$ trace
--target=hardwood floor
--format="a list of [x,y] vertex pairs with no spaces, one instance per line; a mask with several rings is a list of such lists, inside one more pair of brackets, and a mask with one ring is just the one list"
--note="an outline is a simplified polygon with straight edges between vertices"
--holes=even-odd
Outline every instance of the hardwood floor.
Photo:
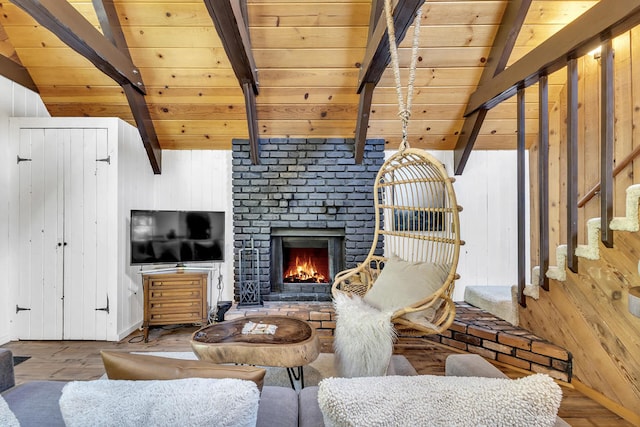
[[[103,349],[113,349],[131,351],[191,351],[189,342],[190,336],[198,327],[192,326],[152,328],[148,343],[142,342],[142,331],[137,331],[125,339],[119,342],[87,341],[19,341],[6,344],[1,347],[12,349],[14,356],[29,356],[29,359],[15,367],[16,380],[18,384],[35,380],[84,380],[97,379],[103,375],[104,371],[99,351]],[[559,414],[562,418],[574,427],[601,426],[633,426],[601,405],[580,393],[571,387],[563,386],[563,399]],[[443,375],[445,359],[456,350],[419,338],[401,338],[396,346],[396,353],[405,355],[420,374]],[[330,337],[321,337],[322,352],[332,352],[332,343]],[[513,378],[525,375],[518,371],[502,367],[503,372]]]

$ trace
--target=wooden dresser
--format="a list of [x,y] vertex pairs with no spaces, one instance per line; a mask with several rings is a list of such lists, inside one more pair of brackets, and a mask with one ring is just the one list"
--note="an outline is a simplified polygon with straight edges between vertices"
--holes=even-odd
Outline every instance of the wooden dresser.
[[143,324],[144,342],[148,342],[149,327],[157,325],[186,324],[200,324],[204,326],[208,321],[207,291],[208,287],[208,272],[179,272],[175,273],[155,274],[143,274],[144,300],[144,315]]

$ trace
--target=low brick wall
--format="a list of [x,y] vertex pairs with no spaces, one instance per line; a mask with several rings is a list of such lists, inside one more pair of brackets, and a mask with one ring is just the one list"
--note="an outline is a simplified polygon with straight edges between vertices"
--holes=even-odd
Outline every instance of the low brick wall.
[[[511,324],[469,304],[460,302],[456,304],[457,310],[456,319],[450,329],[440,335],[429,336],[428,339],[456,349],[481,355],[485,358],[528,371],[547,374],[556,379],[567,382],[571,382],[572,370],[572,355],[564,349]],[[320,337],[324,351],[331,351],[332,338],[336,320],[334,310],[331,303],[315,302],[280,303],[276,302],[266,302],[263,307],[242,308],[238,309],[235,305],[224,317],[230,319],[256,314],[286,315],[309,321],[315,328]]]
[[541,338],[524,329],[519,328],[480,309],[465,303],[456,303],[456,319],[450,328],[444,334],[428,337],[433,341],[471,353],[476,353],[487,359],[492,360],[529,371],[547,374],[561,381],[570,382],[572,373],[572,355],[568,351]]

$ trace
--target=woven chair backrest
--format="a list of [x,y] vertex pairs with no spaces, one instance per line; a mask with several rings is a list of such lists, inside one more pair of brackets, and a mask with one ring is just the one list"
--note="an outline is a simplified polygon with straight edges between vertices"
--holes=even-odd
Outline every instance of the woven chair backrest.
[[376,235],[374,241],[383,235],[385,247],[385,257],[394,255],[408,262],[429,262],[449,265],[454,273],[457,266],[460,244],[458,207],[451,179],[440,161],[423,150],[409,148],[395,153],[384,163],[378,174],[374,185],[376,216]]

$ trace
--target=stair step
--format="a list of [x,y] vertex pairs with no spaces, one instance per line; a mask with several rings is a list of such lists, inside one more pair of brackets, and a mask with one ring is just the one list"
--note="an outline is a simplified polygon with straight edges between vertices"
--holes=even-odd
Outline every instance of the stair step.
[[[626,189],[626,209],[624,217],[616,217],[612,218],[609,224],[609,229],[621,231],[636,232],[640,230],[639,212],[640,210],[640,184],[633,184]],[[595,260],[599,259],[599,243],[601,232],[601,223],[600,218],[592,218],[587,221],[587,245],[578,245],[575,251],[575,255],[586,259]],[[559,281],[566,281],[566,267],[567,245],[560,245],[556,252],[557,266],[550,266],[546,273],[546,277]]]
[[518,309],[514,294],[515,286],[468,286],[465,288],[464,299],[465,302],[490,313],[506,321],[515,326],[518,326]]

